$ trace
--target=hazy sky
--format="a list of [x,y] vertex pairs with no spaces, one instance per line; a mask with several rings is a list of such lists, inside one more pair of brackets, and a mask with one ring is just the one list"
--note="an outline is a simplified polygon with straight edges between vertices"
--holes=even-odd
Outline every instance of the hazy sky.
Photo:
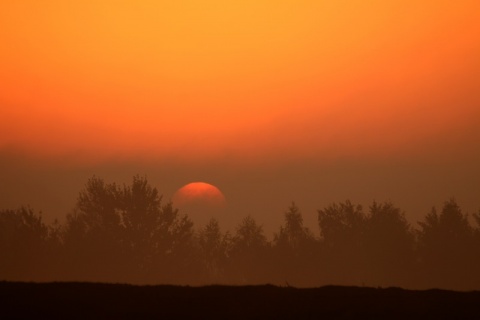
[[334,201],[349,199],[367,205],[373,200],[391,200],[405,210],[412,222],[425,214],[432,205],[439,205],[453,195],[467,212],[477,211],[480,207],[480,1],[243,1],[236,3],[221,1],[15,1],[3,0],[0,5],[0,209],[26,204],[43,211],[46,218],[63,217],[73,206],[79,190],[93,173],[111,182],[129,182],[134,174],[146,175],[168,200],[179,187],[191,181],[206,181],[222,189],[229,203],[229,216],[225,223],[230,226],[249,213],[270,231],[277,228],[290,201],[296,200],[308,224],[315,229],[316,209]]

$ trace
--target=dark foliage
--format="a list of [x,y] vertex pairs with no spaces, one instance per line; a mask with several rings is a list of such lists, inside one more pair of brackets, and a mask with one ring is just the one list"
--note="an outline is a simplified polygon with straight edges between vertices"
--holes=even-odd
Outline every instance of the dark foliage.
[[268,283],[299,287],[310,287],[330,284],[387,287],[394,286],[416,289],[437,287],[460,290],[480,289],[480,214],[473,214],[472,225],[453,198],[446,202],[438,214],[435,208],[423,218],[416,229],[409,224],[402,211],[391,203],[372,203],[368,210],[349,201],[334,203],[318,211],[319,238],[304,225],[302,213],[294,202],[284,214],[284,223],[269,242],[262,227],[249,215],[237,226],[233,234],[223,232],[215,219],[198,231],[188,217],[179,213],[170,203],[163,203],[158,190],[150,185],[145,177],[135,176],[130,185],[121,186],[96,177],[91,178],[80,192],[75,206],[64,224],[55,223],[49,226],[30,208],[0,211],[0,280],[21,281],[83,281],[152,284],[160,283],[197,285],[214,283],[247,285]]

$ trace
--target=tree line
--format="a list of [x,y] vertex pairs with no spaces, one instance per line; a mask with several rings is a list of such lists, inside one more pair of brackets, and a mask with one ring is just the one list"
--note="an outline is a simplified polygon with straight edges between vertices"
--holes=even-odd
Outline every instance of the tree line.
[[469,216],[463,212],[454,199],[447,200],[441,209],[432,208],[415,227],[410,224],[401,210],[390,202],[379,203],[373,202],[367,209],[348,201],[330,204],[317,212],[320,237],[303,224],[302,214],[294,202],[285,212],[283,224],[275,234],[272,240],[268,240],[261,226],[250,216],[245,217],[233,232],[223,232],[215,219],[197,230],[187,215],[181,213],[169,202],[163,202],[158,190],[150,185],[145,177],[135,176],[129,185],[110,184],[97,177],[92,177],[80,192],[74,208],[63,224],[56,222],[48,225],[29,207],[0,211],[0,280],[43,281],[83,281],[152,284],[160,283],[198,285],[215,283],[244,285],[269,283],[278,285],[305,286],[337,285],[398,286],[408,288],[440,288],[464,290],[480,289],[480,213]]

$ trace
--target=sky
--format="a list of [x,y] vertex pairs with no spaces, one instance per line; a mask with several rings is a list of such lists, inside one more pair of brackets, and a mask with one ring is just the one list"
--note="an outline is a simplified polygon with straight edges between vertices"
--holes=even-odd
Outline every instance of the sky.
[[293,0],[224,2],[211,0],[169,1],[64,1],[2,0],[0,10],[0,209],[28,205],[42,211],[46,220],[61,219],[72,209],[79,191],[93,174],[111,182],[129,183],[134,174],[146,175],[168,202],[178,188],[193,181],[205,181],[220,188],[229,202],[224,224],[231,227],[249,213],[271,233],[281,224],[286,207],[294,200],[302,210],[306,224],[316,231],[316,210],[332,202],[348,199],[368,206],[372,201],[391,201],[402,208],[413,225],[431,209],[454,196],[466,212],[477,212],[480,208],[480,1],[320,1]]

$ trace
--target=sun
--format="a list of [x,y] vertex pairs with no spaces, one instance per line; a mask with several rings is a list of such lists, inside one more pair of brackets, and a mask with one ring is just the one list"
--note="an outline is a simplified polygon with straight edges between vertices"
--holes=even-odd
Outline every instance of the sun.
[[174,195],[172,200],[175,205],[180,207],[191,206],[197,206],[199,205],[214,208],[220,208],[226,206],[226,201],[225,197],[221,191],[215,186],[211,184],[203,182],[192,182],[180,188]]
[[194,223],[201,226],[206,224],[210,219],[214,218],[218,220],[223,220],[227,203],[226,199],[220,189],[213,185],[205,182],[193,182],[185,185],[176,191],[172,199],[173,205],[180,210],[180,212],[188,215]]

